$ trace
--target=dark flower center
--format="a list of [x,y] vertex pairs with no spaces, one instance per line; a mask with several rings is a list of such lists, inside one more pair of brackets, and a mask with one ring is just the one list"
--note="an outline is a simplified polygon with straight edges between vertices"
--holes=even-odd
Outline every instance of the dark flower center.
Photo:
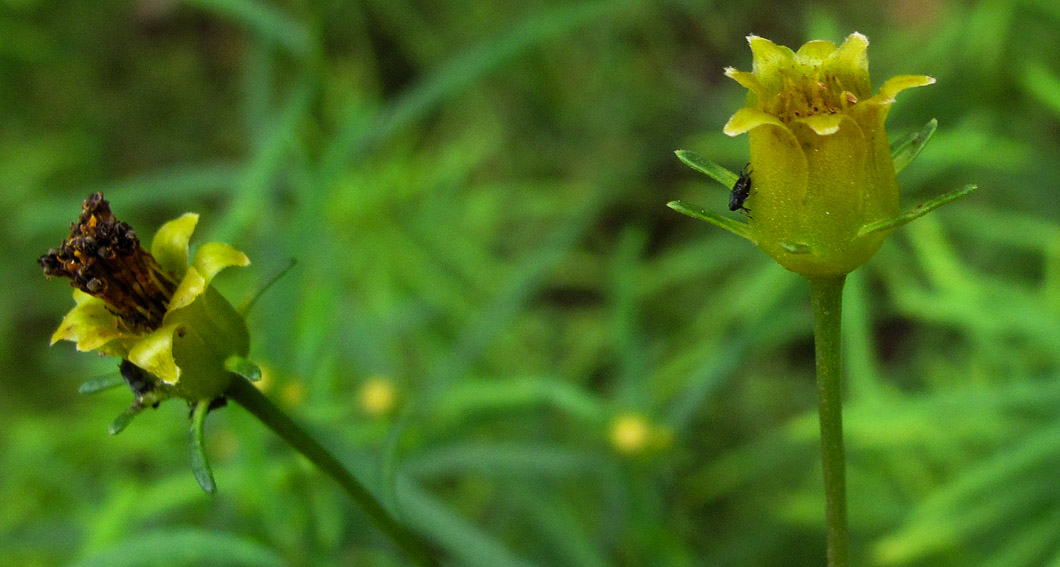
[[142,247],[136,233],[127,223],[118,221],[101,193],[95,193],[84,200],[79,221],[72,224],[70,234],[58,248],[53,248],[38,259],[46,277],[65,277],[70,279],[72,286],[104,301],[112,312],[130,329],[142,331],[159,328],[176,285],[172,278],[164,273],[152,255]]

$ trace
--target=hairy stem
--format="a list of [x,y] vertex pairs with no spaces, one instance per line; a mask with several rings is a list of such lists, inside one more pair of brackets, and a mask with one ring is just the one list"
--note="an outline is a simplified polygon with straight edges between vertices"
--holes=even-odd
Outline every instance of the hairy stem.
[[845,477],[845,459],[842,432],[842,392],[840,351],[841,335],[841,301],[845,275],[809,279],[814,317],[815,351],[823,472],[826,502],[827,542],[828,566],[833,567],[849,567],[849,545]]
[[440,564],[433,557],[424,542],[396,520],[366,488],[326,449],[311,437],[246,379],[239,377],[234,380],[225,396],[242,406],[316,466],[337,481],[349,496],[394,543],[404,551],[415,564],[424,567],[436,567]]

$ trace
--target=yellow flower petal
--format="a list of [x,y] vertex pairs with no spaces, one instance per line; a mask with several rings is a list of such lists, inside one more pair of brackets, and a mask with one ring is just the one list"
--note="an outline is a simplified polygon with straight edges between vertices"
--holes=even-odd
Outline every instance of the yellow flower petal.
[[51,337],[51,345],[63,339],[75,342],[78,351],[85,352],[99,349],[105,354],[120,356],[125,352],[121,340],[129,337],[128,333],[119,327],[117,317],[107,309],[105,302],[76,289],[73,296],[77,305],[65,315],[60,325]]
[[880,88],[878,94],[867,102],[875,102],[878,104],[889,104],[894,102],[896,94],[901,91],[906,89],[929,85],[936,83],[933,77],[921,75],[898,75],[887,80]]
[[186,307],[202,294],[210,284],[214,276],[225,268],[233,266],[246,266],[250,264],[249,258],[242,252],[227,244],[216,242],[211,242],[203,245],[199,248],[192,263],[175,291],[168,310],[170,312]]
[[727,67],[725,70],[725,75],[735,80],[744,87],[753,92],[758,92],[762,87],[758,80],[753,73],[739,70],[732,67]]
[[752,52],[753,60],[753,70],[757,75],[761,67],[762,70],[788,66],[794,61],[794,52],[788,47],[778,45],[767,39],[753,35],[747,37]]
[[842,67],[849,73],[856,73],[868,77],[868,63],[867,48],[869,43],[867,37],[862,34],[855,32],[847,37],[841,45],[830,56],[830,63],[835,66]]
[[723,129],[723,131],[726,135],[735,136],[745,133],[754,128],[766,124],[770,124],[778,126],[782,128],[787,128],[779,119],[765,112],[753,108],[745,107],[738,110],[730,119]]
[[219,242],[210,242],[201,246],[197,252],[192,263],[205,280],[205,284],[209,285],[215,275],[224,269],[233,266],[244,267],[250,264],[249,258],[242,252],[227,244]]
[[128,360],[143,369],[153,374],[167,384],[174,385],[179,381],[181,370],[176,364],[173,354],[173,335],[180,329],[181,324],[166,324],[137,341],[130,349],[128,355]]
[[174,275],[176,279],[182,278],[187,267],[189,240],[196,226],[199,215],[194,213],[186,213],[180,217],[164,224],[156,233],[152,242],[151,253],[162,268],[166,271]]
[[815,132],[820,135],[830,135],[836,133],[839,129],[841,121],[845,118],[849,120],[849,118],[842,114],[827,114],[823,115],[816,115],[797,121],[810,127]]
[[802,45],[796,53],[797,60],[805,64],[820,64],[835,53],[837,49],[834,43],[824,40],[813,40]]
[[207,284],[205,280],[195,267],[188,268],[174,293],[167,310],[167,317],[172,313],[189,305],[204,292]]

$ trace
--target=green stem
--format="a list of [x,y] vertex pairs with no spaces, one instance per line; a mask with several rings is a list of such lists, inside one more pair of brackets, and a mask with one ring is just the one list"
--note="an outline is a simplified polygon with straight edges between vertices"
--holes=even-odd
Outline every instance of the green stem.
[[845,275],[809,279],[814,316],[815,348],[823,472],[826,501],[827,543],[828,566],[833,567],[849,567],[849,545],[845,477],[845,460],[842,433],[842,392],[840,351],[841,335],[841,301]]
[[326,449],[311,437],[246,379],[238,376],[225,394],[228,398],[241,405],[320,469],[337,481],[355,503],[361,507],[381,530],[393,540],[417,565],[425,567],[437,567],[439,563],[420,539],[396,520],[364,486]]

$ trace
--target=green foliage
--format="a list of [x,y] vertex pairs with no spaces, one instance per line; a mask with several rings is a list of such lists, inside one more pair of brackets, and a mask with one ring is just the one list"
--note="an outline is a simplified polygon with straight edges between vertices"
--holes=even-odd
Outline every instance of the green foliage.
[[[1056,134],[1059,67],[1051,49],[1060,28],[1054,3],[998,1],[949,4],[909,11],[888,3],[814,7],[780,13],[769,3],[643,2],[255,2],[245,1],[51,3],[25,0],[0,3],[0,200],[14,218],[6,224],[0,334],[0,565],[403,565],[404,559],[338,489],[236,406],[210,412],[204,442],[219,493],[205,497],[188,471],[188,410],[177,403],[143,411],[119,437],[105,434],[109,423],[133,398],[123,387],[81,397],[76,386],[90,376],[117,375],[117,361],[77,355],[70,345],[45,346],[71,299],[67,285],[43,280],[33,260],[63,238],[84,196],[99,189],[142,237],[182,211],[202,213],[196,243],[224,239],[249,254],[250,269],[221,276],[218,285],[239,305],[294,259],[298,264],[255,303],[248,322],[265,392],[312,429],[403,519],[460,565],[822,565],[824,538],[809,305],[805,284],[732,235],[677,215],[665,203],[681,199],[728,218],[726,189],[682,165],[671,152],[683,147],[737,171],[747,160],[746,142],[720,133],[743,96],[721,69],[751,62],[743,36],[757,32],[789,46],[816,37],[838,41],[856,29],[870,38],[874,76],[924,72],[939,79],[932,88],[906,94],[887,122],[896,140],[938,118],[932,143],[898,176],[905,208],[974,182],[980,190],[896,231],[878,255],[848,279],[844,325],[850,508],[853,564],[883,566],[1047,565],[1060,563],[1056,468],[1060,449],[1060,143]],[[615,449],[611,426],[624,413],[642,417],[651,441],[631,453]],[[392,413],[366,411],[360,387],[376,374],[390,378],[398,399]]]

